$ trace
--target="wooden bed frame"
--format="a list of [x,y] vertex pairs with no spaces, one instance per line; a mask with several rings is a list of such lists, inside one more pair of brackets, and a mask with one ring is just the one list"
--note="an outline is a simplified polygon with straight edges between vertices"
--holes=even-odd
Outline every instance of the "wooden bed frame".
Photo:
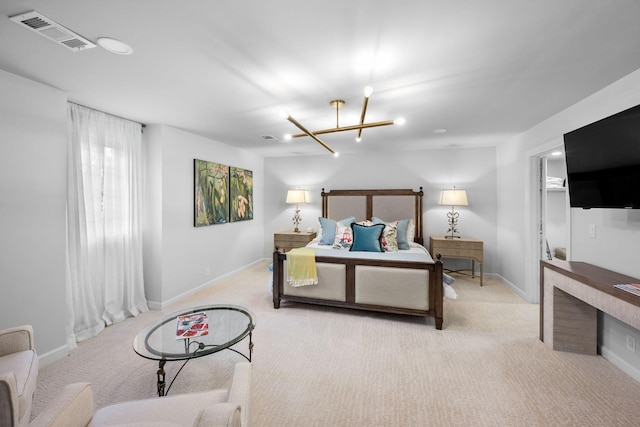
[[[316,263],[340,264],[346,266],[345,301],[336,301],[295,295],[284,295],[284,279],[286,254],[280,252],[276,246],[273,256],[273,302],[275,310],[279,308],[281,300],[329,306],[435,318],[436,329],[442,329],[443,319],[443,268],[440,257],[432,263],[409,261],[362,259],[322,256],[316,256]],[[355,214],[357,222],[375,216],[388,220],[413,218],[415,223],[415,242],[423,245],[423,232],[422,211],[423,192],[421,187],[417,192],[411,189],[371,190],[334,190],[326,192],[322,189],[322,217],[338,219]],[[428,310],[423,310],[399,306],[373,305],[356,302],[356,266],[369,266],[428,270],[428,303]]]

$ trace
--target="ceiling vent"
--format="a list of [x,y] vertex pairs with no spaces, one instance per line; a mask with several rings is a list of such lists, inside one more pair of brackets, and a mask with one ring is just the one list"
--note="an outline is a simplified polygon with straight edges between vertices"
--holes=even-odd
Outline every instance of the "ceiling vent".
[[97,47],[95,44],[39,13],[35,11],[32,11],[10,17],[9,19],[18,24],[45,37],[54,42],[76,52],[86,49]]

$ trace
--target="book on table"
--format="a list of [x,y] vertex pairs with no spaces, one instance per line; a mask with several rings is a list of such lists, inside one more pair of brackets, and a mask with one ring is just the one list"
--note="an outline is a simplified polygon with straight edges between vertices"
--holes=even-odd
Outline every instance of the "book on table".
[[617,284],[613,286],[617,288],[633,294],[637,296],[640,296],[640,284],[637,284],[633,283],[631,284]]
[[206,335],[208,334],[208,320],[205,312],[201,312],[185,315],[181,315],[177,317],[177,322],[176,339],[182,339],[191,338]]

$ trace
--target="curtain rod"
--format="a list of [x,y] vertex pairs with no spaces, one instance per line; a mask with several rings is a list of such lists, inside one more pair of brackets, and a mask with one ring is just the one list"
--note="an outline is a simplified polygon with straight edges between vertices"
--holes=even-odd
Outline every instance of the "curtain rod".
[[90,107],[70,101],[66,101],[70,104],[73,104],[84,108],[88,108],[102,113],[110,116],[136,123],[141,125],[141,131],[144,132],[144,128],[146,127],[146,124],[142,123],[120,116],[109,113]]

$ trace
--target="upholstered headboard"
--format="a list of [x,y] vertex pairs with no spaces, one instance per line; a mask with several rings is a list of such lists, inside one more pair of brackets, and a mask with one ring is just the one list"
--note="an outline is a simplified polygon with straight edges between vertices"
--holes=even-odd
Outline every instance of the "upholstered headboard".
[[354,215],[357,221],[372,219],[374,216],[388,221],[406,219],[413,219],[415,226],[415,234],[414,241],[423,245],[423,225],[422,221],[423,213],[423,190],[421,186],[419,192],[408,189],[333,190],[329,191],[322,190],[322,217],[338,219]]

